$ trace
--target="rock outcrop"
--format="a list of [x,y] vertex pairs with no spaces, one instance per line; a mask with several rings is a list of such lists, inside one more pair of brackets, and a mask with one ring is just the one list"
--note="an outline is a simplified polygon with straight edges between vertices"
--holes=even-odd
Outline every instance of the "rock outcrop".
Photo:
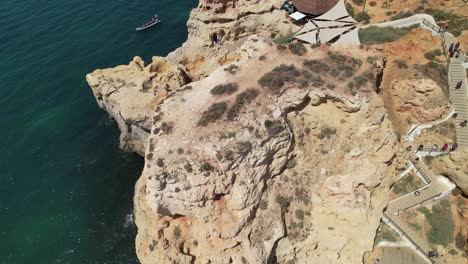
[[287,46],[275,46],[268,39],[275,35],[285,35],[298,28],[285,18],[278,1],[207,1],[200,2],[188,21],[189,37],[185,44],[165,58],[155,57],[147,66],[138,56],[128,65],[92,72],[87,78],[99,105],[116,120],[121,131],[121,147],[145,156],[145,168],[136,185],[134,201],[134,215],[138,230],[136,249],[141,263],[306,263],[360,263],[364,252],[372,249],[374,236],[386,204],[396,165],[397,141],[382,101],[376,91],[375,75],[382,63],[375,52],[359,47],[341,51],[326,45],[314,48],[304,47],[305,55],[293,54]]
[[[282,264],[295,259],[298,263],[319,262],[354,263],[361,261],[363,252],[371,249],[382,211],[386,205],[389,187],[392,182],[393,161],[396,150],[396,137],[386,116],[382,101],[371,89],[373,84],[368,82],[358,93],[350,94],[343,82],[332,89],[323,89],[313,73],[306,70],[294,70],[302,67],[302,58],[269,45],[262,38],[252,37],[240,49],[240,61],[219,68],[207,77],[183,87],[170,95],[157,106],[146,150],[144,171],[136,186],[135,205],[135,219],[139,230],[137,238],[137,253],[142,263],[151,263],[156,260],[167,263],[266,263],[274,260]],[[257,79],[282,66],[298,79],[306,78],[308,85],[289,83],[279,90],[260,86]],[[307,59],[327,58],[330,47],[323,47],[305,55]],[[367,72],[373,65],[363,64],[348,55],[341,57],[360,65],[356,73]],[[232,92],[214,93],[213,88],[231,84]],[[353,51],[358,57],[372,55],[358,49]]]
[[101,70],[97,70],[92,73],[87,75],[86,79],[91,88],[99,106],[111,115],[116,121],[121,132],[120,139],[121,148],[144,155],[144,148],[152,126],[151,113],[154,108],[169,92],[174,91],[190,81],[183,66],[169,63],[164,58],[158,57],[153,57],[153,62],[145,66],[144,61],[139,57],[135,57],[128,65],[124,65],[113,68]]
[[228,1],[201,1],[198,7],[192,11],[187,25],[189,33],[187,41],[179,48],[165,58],[153,57],[153,62],[146,66],[138,56],[128,65],[109,69],[97,70],[87,75],[86,78],[93,91],[99,106],[109,113],[117,122],[121,131],[120,142],[121,148],[144,155],[144,145],[146,141],[151,123],[148,113],[169,93],[179,88],[190,81],[205,77],[219,67],[242,59],[240,48],[249,35],[256,33],[263,36],[284,35],[297,31],[299,27],[289,22],[280,8],[281,2],[273,0],[262,1],[256,0]]
[[468,150],[464,149],[458,149],[460,150],[451,153],[447,155],[436,157],[431,161],[430,168],[437,174],[446,176],[450,178],[465,195],[468,195]]

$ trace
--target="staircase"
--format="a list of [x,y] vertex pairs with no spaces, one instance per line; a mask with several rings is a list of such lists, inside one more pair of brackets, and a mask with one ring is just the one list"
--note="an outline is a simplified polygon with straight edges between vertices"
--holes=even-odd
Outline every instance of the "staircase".
[[[414,166],[413,170],[424,179],[426,186],[405,195],[390,202],[383,216],[383,221],[401,236],[405,239],[410,242],[410,246],[424,259],[430,264],[441,263],[441,259],[434,260],[428,256],[428,252],[432,249],[421,237],[417,232],[406,223],[400,215],[405,211],[423,204],[429,201],[438,199],[442,195],[454,188],[449,186],[441,180],[417,157],[415,152],[408,152],[408,161]],[[462,64],[466,60],[465,55],[460,55],[459,58],[449,58],[448,51],[450,45],[456,41],[455,37],[451,34],[442,30],[437,26],[426,20],[421,22],[435,33],[441,34],[444,52],[447,58],[448,64],[448,68],[449,90],[453,106],[458,115],[455,121],[457,143],[459,147],[468,147],[468,126],[462,128],[460,125],[461,122],[468,119],[467,96],[467,88],[466,72]],[[461,80],[463,83],[459,89],[455,89],[456,83]]]
[[[454,59],[453,57],[449,64],[449,84],[452,95],[452,103],[458,116],[455,120],[455,124],[457,140],[457,144],[461,147],[468,147],[468,126],[462,127],[459,124],[465,120],[468,120],[467,95],[467,89],[466,72],[463,65],[464,56],[460,56],[462,58]],[[462,85],[459,89],[455,89],[456,85],[458,81],[463,81]]]

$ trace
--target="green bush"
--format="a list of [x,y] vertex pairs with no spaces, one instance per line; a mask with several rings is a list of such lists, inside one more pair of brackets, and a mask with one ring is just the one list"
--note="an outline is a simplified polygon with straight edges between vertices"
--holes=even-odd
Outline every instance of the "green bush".
[[200,169],[200,171],[203,172],[211,172],[214,168],[211,164],[205,161],[201,164]]
[[208,110],[204,111],[201,118],[198,123],[198,126],[206,126],[210,123],[212,123],[216,121],[221,118],[226,111],[228,106],[227,102],[222,102],[218,103],[215,103],[210,106]]
[[416,13],[422,13],[424,11],[424,7],[421,5],[419,5],[415,10]]
[[395,20],[406,18],[411,16],[414,15],[411,11],[399,11],[401,12],[396,15],[392,17],[391,18],[392,21]]
[[448,20],[447,28],[446,30],[451,33],[455,36],[460,36],[461,34],[464,30],[468,30],[468,21],[465,17],[461,16],[451,13],[446,12],[442,10],[434,9],[429,8],[425,10],[425,13],[432,15],[435,19],[437,21],[446,21]]
[[413,177],[410,175],[408,175],[403,178],[397,181],[394,185],[392,189],[393,192],[401,195],[406,194],[422,187],[423,183],[419,181],[415,181]]
[[321,127],[320,133],[316,136],[320,139],[329,138],[333,135],[336,134],[336,128],[327,127],[323,127],[322,129]]
[[451,249],[449,252],[449,254],[454,255],[458,255],[458,253],[455,249]]
[[270,121],[272,120],[266,120],[264,123],[265,126],[269,135],[271,136],[275,136],[281,133],[285,129],[280,121],[278,120]]
[[194,170],[193,169],[190,163],[185,163],[184,166],[185,170],[189,173],[190,173]]
[[249,104],[254,100],[255,100],[258,95],[258,90],[250,88],[244,91],[236,96],[236,98],[235,102],[227,112],[227,119],[231,121],[235,119],[237,117],[244,106]]
[[301,56],[308,52],[307,51],[307,50],[303,44],[299,42],[296,42],[289,44],[288,47],[291,52],[292,53],[296,55]]
[[290,200],[287,198],[280,195],[277,195],[275,199],[275,200],[283,209],[287,209],[288,208],[290,204]]
[[394,61],[394,63],[396,63],[398,67],[398,68],[403,69],[407,69],[408,67],[407,63],[405,61],[397,59],[397,60]]
[[330,52],[327,54],[331,57],[330,58],[334,64],[341,65],[345,63],[347,59],[347,57],[341,54],[337,53]]
[[232,64],[227,67],[223,69],[225,70],[223,71],[226,71],[230,73],[231,74],[233,74],[237,72],[239,68],[238,67],[237,65]]
[[419,209],[418,207],[418,211],[425,215],[426,216],[430,214],[430,210],[428,208],[424,207],[420,207]]
[[424,162],[425,163],[428,165],[431,165],[433,160],[434,160],[434,156],[425,156],[424,158],[423,156]]
[[279,66],[275,67],[272,71],[265,74],[257,81],[262,87],[266,87],[270,89],[273,93],[279,93],[286,82],[294,81],[295,79],[300,73],[297,68],[293,65],[288,65],[282,64]]
[[159,167],[163,167],[164,165],[164,159],[162,158],[158,158],[157,162],[157,166]]
[[[280,44],[290,43],[292,41],[292,37],[294,36],[296,32],[293,32],[285,36],[281,36],[272,40],[273,43]],[[284,44],[283,46],[285,46],[278,49],[283,49],[283,50],[287,48]]]
[[424,54],[424,57],[428,60],[433,60],[438,56],[442,55],[442,53],[440,49],[436,49],[429,51]]
[[418,231],[421,230],[421,226],[418,224],[414,223],[410,223],[410,226],[416,230]]
[[303,220],[304,218],[304,214],[303,210],[299,209],[298,208],[295,212],[296,218],[300,220]]
[[370,19],[370,15],[366,12],[368,11],[363,11],[359,12],[356,16],[356,20],[359,22],[364,21],[368,21]]
[[357,76],[353,78],[355,84],[358,89],[367,84],[368,81],[367,78],[361,75],[362,76]]
[[234,93],[238,88],[237,84],[233,83],[226,83],[228,84],[223,84],[217,85],[212,89],[211,89],[210,93],[213,95],[217,95],[230,94]]
[[286,50],[287,48],[287,46],[283,44],[278,44],[277,46],[276,44],[277,50],[281,50],[279,51],[283,50]]
[[164,134],[169,134],[171,133],[173,129],[173,125],[166,122],[162,122],[161,125],[161,130],[162,130]]
[[384,231],[382,234],[382,238],[387,241],[391,242],[395,242],[397,241],[397,237],[390,231]]
[[413,27],[403,28],[399,28],[399,29],[391,27],[380,27],[372,26],[367,28],[359,30],[359,36],[361,43],[367,45],[371,45],[380,44],[388,42],[392,42],[399,39],[407,34]]
[[331,69],[330,68],[326,63],[322,62],[319,60],[313,59],[315,60],[305,60],[303,63],[304,66],[311,71],[314,72],[318,73],[323,72],[327,72]]
[[452,213],[450,208],[444,207],[438,205],[433,207],[431,212],[425,214],[427,220],[430,226],[430,230],[428,230],[427,235],[428,239],[430,243],[440,245],[447,246],[453,241],[454,237],[454,232],[455,226],[452,217]]

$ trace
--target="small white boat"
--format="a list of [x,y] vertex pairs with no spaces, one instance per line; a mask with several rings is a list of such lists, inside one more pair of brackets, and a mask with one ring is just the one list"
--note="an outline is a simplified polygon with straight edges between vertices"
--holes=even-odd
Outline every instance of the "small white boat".
[[136,31],[139,31],[144,30],[153,26],[161,22],[161,21],[156,14],[154,19],[153,17],[151,20],[151,21],[145,23],[139,27],[136,28]]

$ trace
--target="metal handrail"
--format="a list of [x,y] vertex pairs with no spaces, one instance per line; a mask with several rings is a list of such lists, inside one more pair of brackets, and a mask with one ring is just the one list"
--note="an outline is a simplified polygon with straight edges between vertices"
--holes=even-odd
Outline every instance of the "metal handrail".
[[423,249],[404,231],[388,216],[384,213],[384,214],[391,223],[406,237],[416,248],[416,250],[421,252],[431,263],[435,263],[436,262],[432,260],[429,255],[425,253]]

